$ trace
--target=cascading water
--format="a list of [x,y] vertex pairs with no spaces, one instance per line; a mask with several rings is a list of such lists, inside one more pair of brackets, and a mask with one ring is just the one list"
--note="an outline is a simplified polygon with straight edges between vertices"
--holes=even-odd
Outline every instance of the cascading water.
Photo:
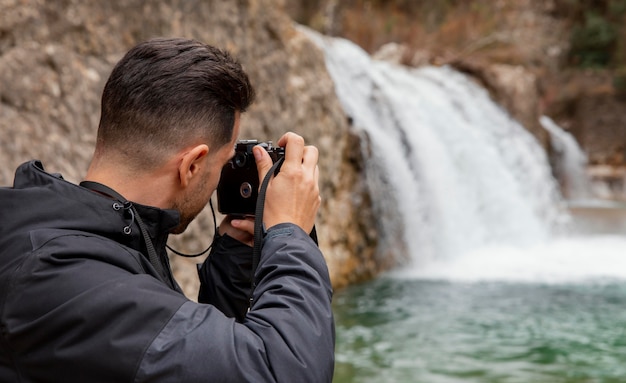
[[[325,51],[327,67],[336,85],[336,92],[355,128],[363,130],[370,137],[372,159],[379,174],[368,174],[371,188],[385,187],[386,191],[375,194],[392,193],[396,204],[395,215],[400,215],[406,243],[417,266],[434,259],[450,259],[478,248],[503,243],[522,246],[541,242],[550,236],[552,227],[559,219],[559,194],[544,151],[528,131],[491,100],[487,92],[466,76],[448,67],[429,67],[410,69],[371,59],[365,52],[347,40],[328,38],[305,30]],[[382,226],[394,224],[382,221]]]
[[566,198],[570,200],[584,200],[592,197],[590,180],[585,172],[585,167],[587,164],[587,157],[571,134],[565,131],[547,116],[540,117],[540,125],[550,134],[551,140],[551,146],[554,153],[553,156],[557,157],[555,161],[555,168],[557,177],[560,181]]
[[[341,103],[357,129],[365,136],[366,178],[378,211],[382,246],[393,246],[401,252],[407,248],[414,265],[364,284],[352,286],[334,294],[334,309],[337,326],[336,368],[333,382],[538,382],[571,383],[625,381],[626,336],[621,330],[626,320],[623,308],[626,303],[626,206],[609,221],[616,235],[558,230],[564,216],[569,224],[581,219],[561,198],[544,151],[525,129],[489,99],[487,92],[451,67],[409,69],[374,60],[349,41],[327,38],[305,30],[322,48]],[[570,177],[581,170],[570,139],[543,117],[542,124],[551,131],[555,143],[563,143],[563,153],[576,166],[565,169]],[[407,246],[391,243],[401,229]],[[606,211],[590,212],[607,222]],[[562,207],[574,214],[563,215]]]

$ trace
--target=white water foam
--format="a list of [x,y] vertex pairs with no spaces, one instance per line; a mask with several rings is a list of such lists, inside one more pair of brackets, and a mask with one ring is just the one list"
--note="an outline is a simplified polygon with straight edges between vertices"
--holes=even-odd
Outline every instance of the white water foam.
[[616,280],[626,280],[626,239],[622,236],[596,236],[592,237],[558,238],[531,246],[495,246],[476,249],[452,260],[431,262],[418,268],[408,268],[391,272],[392,277],[402,278],[467,282],[482,282],[489,281],[555,284],[589,282],[608,282]]

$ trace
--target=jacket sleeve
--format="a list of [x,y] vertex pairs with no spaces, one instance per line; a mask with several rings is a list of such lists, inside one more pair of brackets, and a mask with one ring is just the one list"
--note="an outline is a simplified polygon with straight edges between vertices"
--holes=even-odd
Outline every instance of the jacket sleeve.
[[257,283],[251,308],[241,323],[227,317],[214,306],[189,302],[182,305],[151,344],[146,352],[136,375],[136,382],[148,381],[158,376],[162,382],[199,382],[203,381],[240,382],[331,382],[333,374],[335,333],[331,306],[332,290],[325,261],[320,251],[311,238],[297,226],[290,224],[281,224],[270,229],[264,241],[261,257],[255,276]]
[[235,318],[238,322],[242,322],[247,310],[250,296],[252,277],[252,248],[241,242],[227,235],[217,234],[211,252],[199,270],[200,288],[197,302],[213,305],[229,317]]

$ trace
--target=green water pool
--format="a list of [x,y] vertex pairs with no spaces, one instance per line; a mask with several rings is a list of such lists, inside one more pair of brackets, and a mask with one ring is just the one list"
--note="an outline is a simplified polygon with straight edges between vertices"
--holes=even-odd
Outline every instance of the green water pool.
[[626,382],[626,281],[617,282],[556,284],[489,282],[459,282],[383,278],[337,291],[333,300],[337,331],[336,362],[334,382],[418,382],[433,383],[480,382],[527,383],[540,382],[555,383]]

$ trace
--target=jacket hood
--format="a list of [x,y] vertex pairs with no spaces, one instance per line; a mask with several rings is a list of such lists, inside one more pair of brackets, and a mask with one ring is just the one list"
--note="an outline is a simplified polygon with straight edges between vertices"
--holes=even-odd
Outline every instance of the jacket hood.
[[[24,233],[41,228],[54,229],[80,230],[109,238],[135,249],[142,249],[143,241],[140,230],[130,212],[113,205],[116,201],[93,191],[66,181],[59,175],[47,173],[40,161],[35,160],[22,164],[16,171],[13,188],[0,188],[0,238],[7,237],[16,232]],[[152,239],[166,239],[169,231],[178,225],[179,215],[177,211],[160,209],[137,204],[133,204],[139,213]],[[130,225],[131,231],[127,234],[124,229]]]

